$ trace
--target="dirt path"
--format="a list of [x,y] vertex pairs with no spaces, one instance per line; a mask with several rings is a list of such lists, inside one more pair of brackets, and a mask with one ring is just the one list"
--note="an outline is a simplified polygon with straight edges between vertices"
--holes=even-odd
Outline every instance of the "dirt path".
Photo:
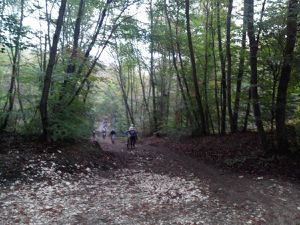
[[175,152],[171,151],[159,144],[147,143],[138,144],[135,150],[127,150],[125,144],[118,142],[112,146],[108,139],[100,141],[102,147],[107,151],[113,152],[121,159],[122,165],[121,169],[102,172],[92,170],[85,174],[59,176],[59,172],[53,169],[45,170],[49,175],[49,180],[28,185],[21,185],[17,183],[9,187],[2,187],[0,197],[0,224],[138,224],[290,224],[300,224],[300,190],[299,185],[277,180],[260,177],[249,177],[220,170]]

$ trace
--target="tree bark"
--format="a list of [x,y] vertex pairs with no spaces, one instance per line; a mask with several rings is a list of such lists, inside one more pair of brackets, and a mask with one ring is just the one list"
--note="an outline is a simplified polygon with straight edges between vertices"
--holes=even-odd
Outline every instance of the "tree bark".
[[222,73],[221,80],[221,100],[222,98],[221,105],[221,134],[225,134],[226,130],[226,98],[227,100],[226,91],[226,79],[225,62],[222,44],[221,30],[220,11],[220,0],[218,0],[217,3],[217,36],[218,42],[219,54],[221,65],[221,75]]
[[176,76],[178,85],[179,85],[180,91],[185,108],[186,114],[187,115],[191,114],[190,113],[190,107],[189,107],[187,98],[184,91],[183,85],[181,80],[179,71],[178,69],[176,55],[174,45],[176,44],[173,42],[174,36],[172,30],[171,23],[167,8],[167,4],[166,0],[165,1],[165,13],[168,25],[168,31],[170,38],[171,51],[172,55],[172,60],[175,71]]
[[204,89],[205,109],[205,119],[207,123],[207,133],[210,133],[210,129],[209,124],[211,125],[212,131],[214,133],[215,133],[214,126],[211,116],[209,108],[208,97],[208,85],[209,79],[208,75],[209,57],[209,42],[208,38],[209,32],[209,17],[210,13],[209,6],[209,1],[206,1],[205,10],[206,10],[205,29],[205,48],[204,59],[205,63],[204,64]]
[[[219,92],[218,84],[217,67],[217,63],[215,45],[215,31],[213,25],[214,18],[214,14],[212,12],[211,16],[210,27],[211,31],[211,35],[212,39],[211,41],[213,58],[214,70],[214,93],[216,108],[216,112],[218,133],[220,134],[221,132],[221,124],[220,117]],[[214,11],[214,8],[212,8],[212,11]]]
[[48,104],[48,100],[50,87],[51,83],[52,75],[55,63],[57,52],[57,48],[60,34],[63,23],[63,20],[65,12],[67,0],[61,0],[61,3],[55,31],[53,38],[53,42],[51,47],[49,59],[44,79],[44,83],[39,107],[41,116],[42,127],[43,129],[42,138],[45,142],[50,140],[49,127],[48,108],[47,110]]
[[158,119],[157,115],[156,96],[155,80],[154,67],[154,42],[153,38],[154,32],[154,18],[153,13],[152,0],[150,2],[150,30],[151,34],[150,45],[150,81],[152,89],[152,95],[153,121],[153,130],[154,132],[158,131]]
[[14,104],[16,92],[16,79],[18,75],[19,58],[20,50],[20,45],[21,35],[23,27],[24,11],[24,0],[21,0],[21,8],[19,24],[17,37],[14,43],[15,43],[15,48],[12,57],[12,71],[10,85],[8,92],[8,109],[6,109],[7,103],[5,105],[4,110],[6,114],[2,124],[0,128],[0,130],[4,130],[7,126],[11,112],[12,112]]
[[240,103],[240,99],[242,82],[243,77],[244,73],[245,56],[246,44],[246,31],[247,21],[245,13],[246,8],[245,1],[244,3],[244,11],[242,33],[242,40],[240,53],[239,66],[237,78],[236,90],[236,94],[234,107],[234,111],[232,119],[232,132],[236,132],[238,129],[238,120]]
[[142,77],[142,70],[141,63],[139,57],[139,56],[137,53],[136,56],[138,64],[138,70],[140,81],[141,86],[142,90],[143,100],[147,114],[148,114],[149,119],[151,119],[151,115],[148,102],[147,99],[146,94],[144,81]]
[[250,112],[250,108],[251,94],[251,88],[249,88],[248,93],[248,100],[246,109],[244,121],[243,132],[246,132],[247,130],[248,124],[248,120]]
[[254,24],[254,0],[245,0],[247,5],[247,17],[248,25],[247,23],[248,30],[248,34],[250,49],[250,57],[251,79],[251,93],[252,105],[255,118],[255,121],[260,141],[264,150],[267,151],[269,150],[269,146],[268,146],[266,134],[263,125],[263,121],[262,121],[260,105],[259,100],[258,87],[257,89],[258,84],[257,77],[258,79],[257,66],[257,59],[258,43],[255,37]]
[[227,68],[227,104],[228,110],[229,120],[231,131],[232,133],[233,131],[233,115],[232,111],[231,92],[231,83],[232,69],[231,50],[231,20],[232,14],[233,0],[229,0],[228,3],[228,8],[226,24],[226,48]]
[[[128,123],[130,118],[130,123],[135,123],[131,109],[131,108],[128,102],[128,94],[127,94],[125,89],[126,89],[124,82],[124,78],[123,73],[122,64],[118,58],[118,72],[117,70],[118,75],[117,79],[122,92],[122,95],[125,107],[126,113],[128,117]],[[129,126],[129,123],[128,124]]]
[[[74,29],[73,40],[73,45],[71,54],[66,70],[67,75],[69,74],[73,74],[75,72],[76,68],[76,62],[75,62],[77,55],[79,43],[80,33],[80,29],[82,17],[84,10],[84,6],[85,0],[80,0],[79,5],[77,16]],[[64,81],[62,85],[61,91],[59,99],[62,100],[63,96],[65,93],[66,88],[68,84],[68,79],[69,79],[68,75],[64,80]]]
[[198,111],[200,118],[201,124],[200,128],[201,132],[203,135],[207,133],[205,117],[203,109],[202,100],[199,87],[197,73],[196,68],[196,64],[195,60],[194,51],[190,26],[189,7],[190,5],[189,0],[186,0],[185,3],[186,23],[186,27],[188,40],[188,44],[190,53],[190,57],[192,68],[192,74],[195,92],[198,109]]
[[297,27],[298,5],[298,0],[289,0],[288,3],[287,22],[286,33],[287,35],[283,60],[283,63],[281,69],[281,74],[279,80],[277,95],[276,106],[276,129],[277,147],[278,153],[283,154],[287,152],[289,146],[285,122],[286,118],[287,91],[291,73],[294,49],[297,35]]

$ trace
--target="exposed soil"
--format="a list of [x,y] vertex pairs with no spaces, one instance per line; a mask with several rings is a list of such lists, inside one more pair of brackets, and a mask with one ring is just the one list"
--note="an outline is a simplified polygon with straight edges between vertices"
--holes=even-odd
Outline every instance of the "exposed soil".
[[117,160],[111,152],[106,152],[102,150],[98,142],[89,139],[66,143],[42,144],[36,137],[25,137],[9,133],[2,133],[0,136],[0,184],[10,183],[19,180],[26,182],[43,179],[45,174],[41,173],[41,168],[52,168],[55,164],[55,170],[61,173],[79,173],[86,172],[86,168],[97,168],[101,170],[107,170],[111,168],[116,168],[118,164]]
[[[246,160],[247,167],[242,167],[235,163],[229,166],[223,161],[228,158],[234,157],[234,153],[246,154],[245,147],[233,144],[231,148],[226,148],[231,141],[237,140],[229,136],[224,139],[190,139],[178,142],[160,138],[149,138],[139,141],[135,149],[127,149],[125,143],[118,140],[115,144],[111,144],[108,138],[104,139],[96,138],[103,150],[96,146],[92,147],[91,142],[87,140],[63,146],[53,146],[49,152],[42,149],[33,151],[37,158],[32,161],[22,161],[24,168],[33,168],[40,179],[35,179],[28,170],[23,171],[19,177],[30,177],[30,182],[18,178],[10,182],[4,182],[0,189],[0,224],[178,224],[300,224],[300,185],[296,182],[284,178],[284,172],[279,178],[276,174],[268,173],[265,177],[259,169],[249,170],[244,168],[258,168],[258,164],[254,166]],[[253,138],[250,134],[244,139],[252,143]],[[62,171],[63,166],[75,170],[68,170]],[[220,147],[224,147],[226,153],[221,153]],[[13,154],[7,151],[0,156]],[[39,157],[44,154],[43,158]]]
[[292,154],[284,156],[279,156],[267,154],[263,151],[259,144],[257,133],[253,132],[245,132],[243,133],[229,134],[221,136],[216,135],[214,136],[209,136],[194,138],[189,137],[178,140],[166,140],[166,144],[170,148],[179,152],[182,152],[194,158],[196,158],[219,167],[229,169],[232,171],[241,173],[257,175],[258,176],[267,176],[271,178],[279,178],[299,182],[300,180],[300,148],[292,148],[295,152]]

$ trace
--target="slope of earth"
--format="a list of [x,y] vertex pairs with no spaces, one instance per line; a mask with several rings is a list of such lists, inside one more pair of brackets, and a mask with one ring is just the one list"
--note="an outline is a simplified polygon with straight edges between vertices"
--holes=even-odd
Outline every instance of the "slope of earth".
[[295,181],[300,181],[300,149],[294,149],[294,154],[287,156],[277,156],[265,154],[265,153],[260,147],[257,133],[253,132],[245,132],[241,133],[229,134],[219,136],[218,135],[193,138],[189,137],[183,138],[179,140],[169,140],[165,139],[160,141],[165,143],[170,149],[178,151],[187,155],[193,158],[196,158],[219,167],[230,169],[233,171],[261,176],[273,177]]

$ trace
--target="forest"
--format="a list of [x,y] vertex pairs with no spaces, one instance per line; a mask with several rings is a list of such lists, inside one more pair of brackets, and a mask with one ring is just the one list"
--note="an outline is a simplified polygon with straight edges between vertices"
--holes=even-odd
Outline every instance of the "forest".
[[131,123],[136,124],[145,135],[156,133],[169,134],[209,135],[242,132],[248,130],[257,131],[261,143],[266,152],[285,154],[295,149],[299,140],[300,125],[299,90],[300,80],[298,63],[299,51],[297,47],[298,16],[298,0],[282,1],[273,0],[255,1],[251,0],[239,1],[228,0],[198,1],[139,1],[135,0],[103,1],[70,0],[56,1],[48,0],[44,1],[2,0],[1,5],[1,37],[1,52],[0,127],[1,131],[12,131],[29,135],[39,135],[46,142],[89,136],[97,121],[106,116],[112,120],[117,130],[124,130]]
[[[297,36],[299,29],[299,0],[4,0],[0,1],[0,224],[240,224],[297,224],[300,219],[300,191],[299,187],[300,169],[300,42]],[[129,146],[129,130],[135,130],[136,145]],[[100,135],[104,126],[107,133]],[[112,130],[117,139],[112,139]]]
[[202,135],[244,131],[248,129],[257,130],[261,143],[266,151],[275,150],[280,153],[285,153],[291,144],[288,139],[289,132],[295,136],[299,126],[299,90],[300,78],[297,72],[297,27],[298,1],[292,1],[236,1],[201,1],[83,1],[1,1],[1,120],[1,130],[11,130],[42,136],[45,141],[88,136],[98,117],[107,115],[119,122],[116,126],[123,128],[131,123],[135,123],[142,127],[143,133],[183,131],[187,129]]

